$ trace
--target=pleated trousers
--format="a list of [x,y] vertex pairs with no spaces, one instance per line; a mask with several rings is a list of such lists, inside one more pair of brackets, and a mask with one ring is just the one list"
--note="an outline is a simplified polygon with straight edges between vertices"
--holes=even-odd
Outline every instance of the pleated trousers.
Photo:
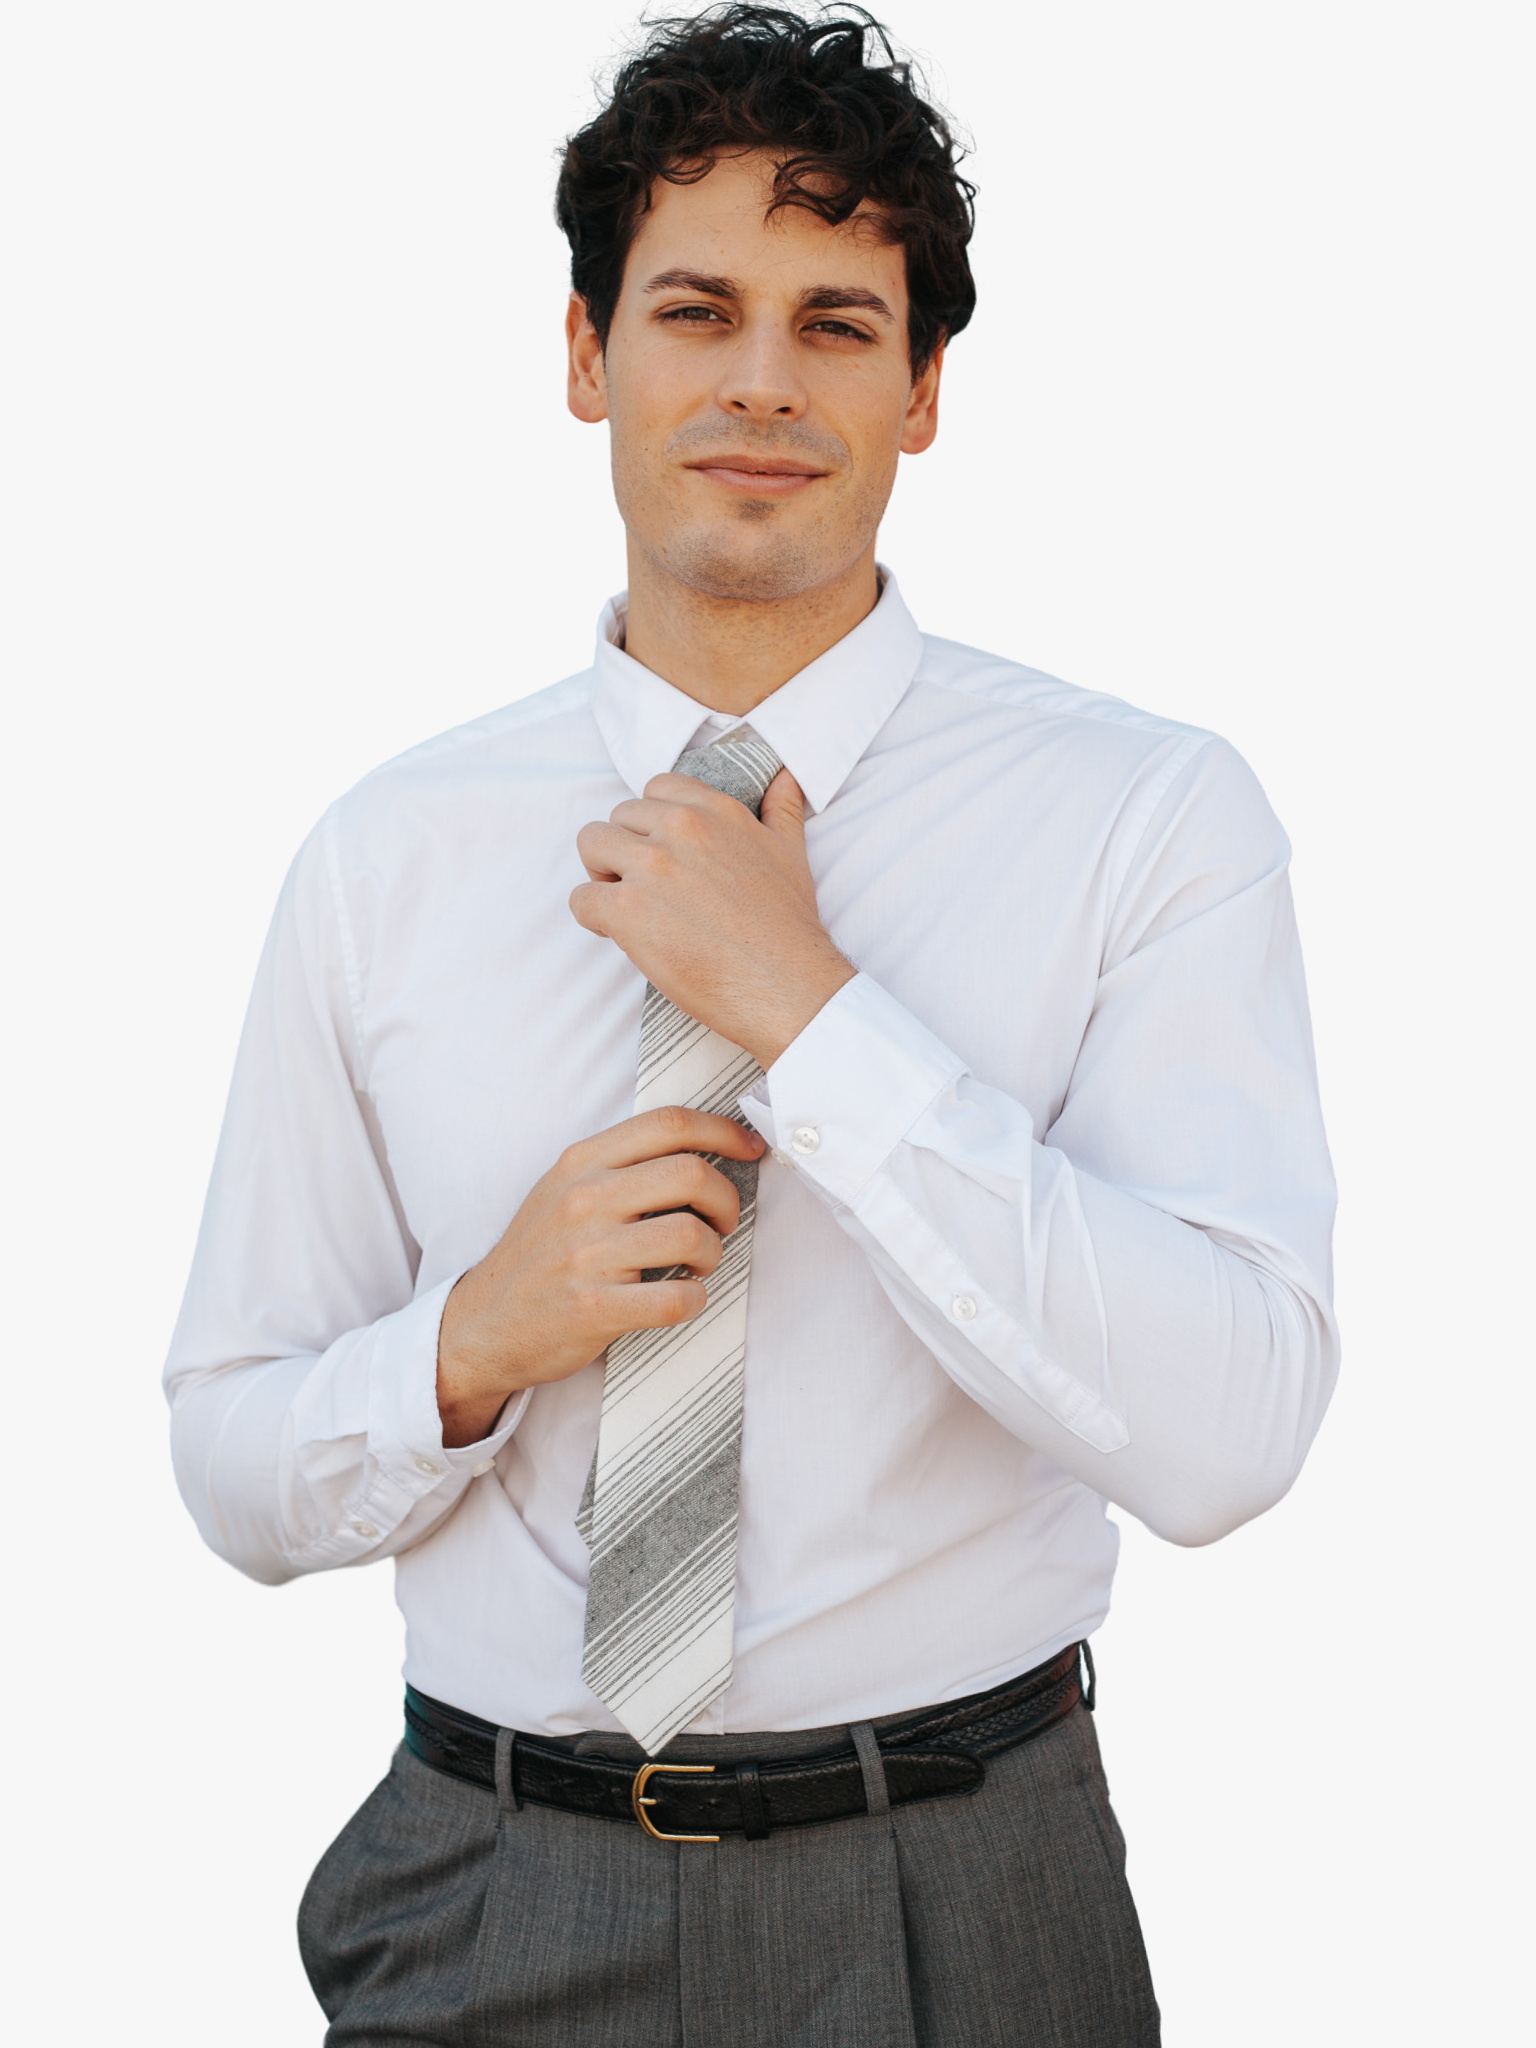
[[[1156,2048],[1158,2013],[1091,1717],[1081,1706],[1039,1737],[990,1760],[978,1792],[717,1845],[657,1843],[633,1827],[524,1804],[439,1773],[401,1746],[388,1774],[321,1859],[300,1907],[300,1945],[311,1982],[329,2020],[326,2048],[709,2048]],[[814,1754],[848,1740],[846,1729],[676,1739],[667,1760],[718,1763]],[[588,1735],[570,1747],[638,1761],[640,1752],[623,1737]]]

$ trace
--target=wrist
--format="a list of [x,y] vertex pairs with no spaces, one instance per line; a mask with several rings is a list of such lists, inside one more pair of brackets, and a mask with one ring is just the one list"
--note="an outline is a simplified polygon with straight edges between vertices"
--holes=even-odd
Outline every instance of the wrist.
[[492,1435],[510,1396],[498,1396],[461,1402],[445,1401],[440,1390],[438,1404],[443,1446],[445,1450],[461,1449],[483,1441]]
[[471,1283],[476,1269],[470,1269],[449,1293],[439,1330],[436,1395],[445,1448],[460,1448],[489,1436],[506,1402],[522,1389],[508,1382],[476,1345]]
[[857,970],[828,940],[826,955],[802,975],[796,974],[793,986],[776,992],[774,1003],[754,1018],[750,1035],[741,1041],[766,1073],[840,989],[856,978]]

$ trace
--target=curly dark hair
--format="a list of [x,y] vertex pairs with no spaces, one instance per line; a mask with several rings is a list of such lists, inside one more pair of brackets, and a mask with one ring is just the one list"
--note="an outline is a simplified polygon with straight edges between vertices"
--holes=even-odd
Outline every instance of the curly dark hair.
[[645,43],[617,72],[608,105],[564,145],[555,215],[572,248],[571,281],[605,347],[629,249],[657,178],[684,185],[703,178],[719,154],[763,149],[779,157],[770,212],[799,206],[838,226],[868,200],[877,213],[883,234],[905,249],[909,300],[908,352],[914,378],[971,318],[976,294],[966,251],[974,226],[974,186],[957,171],[962,153],[943,114],[917,91],[911,63],[898,57],[887,30],[860,7],[847,6],[813,17],[733,0],[692,17],[650,23]]

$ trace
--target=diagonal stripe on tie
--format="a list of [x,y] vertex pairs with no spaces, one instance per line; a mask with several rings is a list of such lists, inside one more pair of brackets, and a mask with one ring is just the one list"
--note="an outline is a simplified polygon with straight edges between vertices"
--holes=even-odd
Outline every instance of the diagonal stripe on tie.
[[[630,1332],[608,1350],[598,1444],[576,1520],[591,1557],[582,1666],[585,1682],[652,1756],[728,1687],[732,1673],[737,1504],[743,1404],[745,1329],[758,1165],[711,1159],[738,1188],[742,1211],[715,1273],[706,1281],[707,1307],[697,1319],[675,1329]],[[642,1009],[636,1111],[677,1103],[742,1120],[737,1102],[762,1076],[750,1055],[690,1017],[649,984]],[[707,782],[759,812],[763,795],[782,763],[749,727],[740,727],[709,748],[686,751],[674,770]]]

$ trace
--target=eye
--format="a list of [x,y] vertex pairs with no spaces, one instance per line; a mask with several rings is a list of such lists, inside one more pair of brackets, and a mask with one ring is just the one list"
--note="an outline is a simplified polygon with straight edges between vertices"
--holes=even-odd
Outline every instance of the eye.
[[659,317],[663,320],[676,323],[699,324],[723,323],[723,316],[714,308],[704,305],[688,305],[664,310]]
[[858,343],[865,344],[873,342],[874,336],[843,321],[827,318],[811,324],[805,331],[825,333],[839,339],[848,339]]

